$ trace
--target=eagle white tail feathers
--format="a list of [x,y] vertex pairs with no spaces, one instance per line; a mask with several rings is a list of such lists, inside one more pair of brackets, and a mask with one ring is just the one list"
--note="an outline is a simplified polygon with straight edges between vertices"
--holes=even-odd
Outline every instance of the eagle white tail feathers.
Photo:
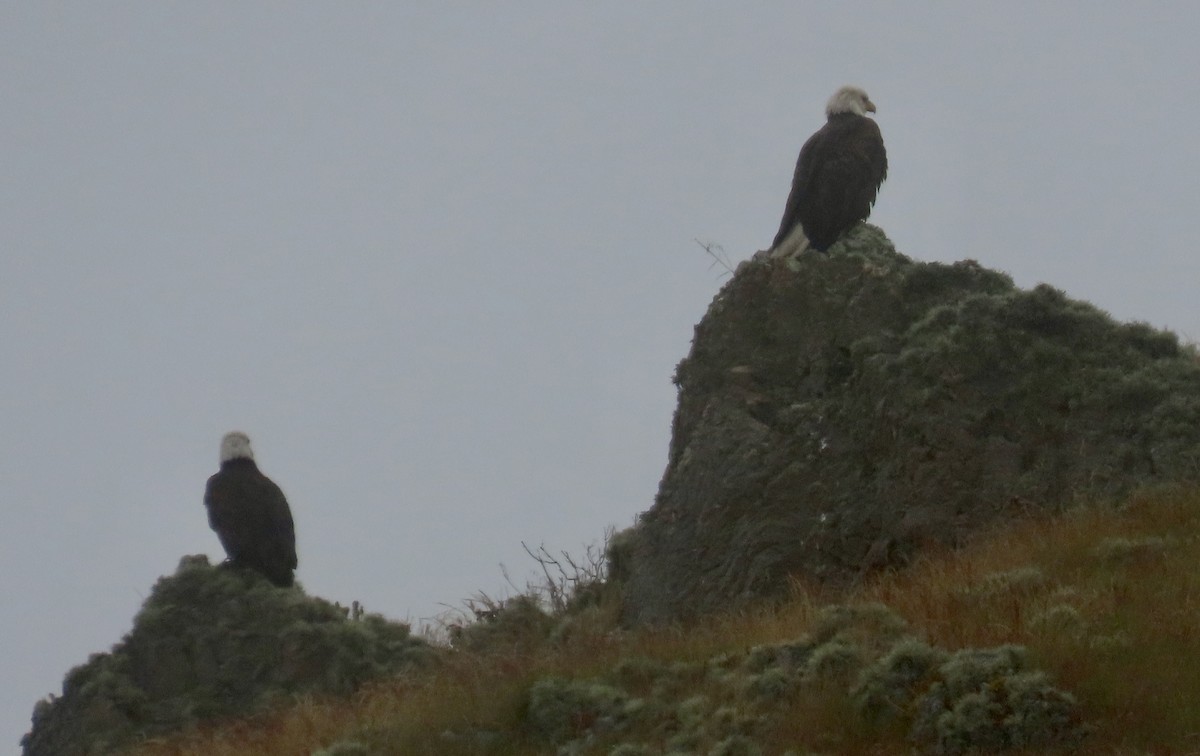
[[791,233],[779,244],[770,250],[768,259],[787,258],[796,258],[810,247],[810,243],[800,224],[796,224]]

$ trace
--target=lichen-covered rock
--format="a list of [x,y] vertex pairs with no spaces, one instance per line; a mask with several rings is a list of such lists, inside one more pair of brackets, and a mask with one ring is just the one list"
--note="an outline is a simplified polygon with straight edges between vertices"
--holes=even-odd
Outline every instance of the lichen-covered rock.
[[411,635],[408,626],[368,614],[351,621],[343,609],[321,599],[308,596],[299,588],[281,590],[253,572],[210,566],[206,557],[184,557],[174,575],[159,579],[135,619],[132,630],[110,652],[96,654],[65,677],[62,694],[37,703],[31,732],[22,740],[26,756],[111,753],[136,739],[169,733],[210,718],[248,714],[299,693],[348,694],[369,680],[405,671],[431,658],[428,645]]
[[1200,359],[1172,335],[1141,324],[1119,324],[1101,311],[1044,285],[1028,291],[1016,288],[1009,277],[969,261],[951,264],[917,262],[898,253],[878,228],[862,223],[825,254],[807,253],[796,259],[756,260],[740,265],[696,328],[691,352],[676,371],[679,396],[668,462],[653,508],[613,541],[611,575],[623,584],[624,621],[631,623],[671,621],[786,593],[790,575],[836,583],[872,569],[902,564],[924,545],[957,545],[967,535],[1013,513],[1060,508],[1076,500],[1120,497],[1144,483],[1194,481],[1200,472]]

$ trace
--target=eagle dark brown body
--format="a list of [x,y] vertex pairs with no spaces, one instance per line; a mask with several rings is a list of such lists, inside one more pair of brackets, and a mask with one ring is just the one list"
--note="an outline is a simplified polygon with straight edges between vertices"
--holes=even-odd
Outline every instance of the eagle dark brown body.
[[264,575],[275,585],[283,587],[292,586],[294,579],[293,572],[297,565],[294,524],[288,503],[281,489],[259,470],[250,452],[249,440],[244,434],[230,433],[222,442],[221,469],[208,479],[204,500],[211,528],[215,531],[231,563],[235,565],[252,569]]
[[828,102],[826,124],[809,138],[802,147],[795,169],[792,186],[778,232],[771,248],[778,248],[799,224],[807,238],[809,247],[824,252],[849,228],[868,217],[887,172],[887,157],[880,129],[865,113],[875,111],[875,106],[861,89],[843,86]]

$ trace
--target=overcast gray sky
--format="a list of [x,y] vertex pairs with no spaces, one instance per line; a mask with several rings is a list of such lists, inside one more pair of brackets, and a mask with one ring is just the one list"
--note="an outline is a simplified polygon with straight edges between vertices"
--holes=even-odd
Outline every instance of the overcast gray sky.
[[35,700],[59,689],[65,671],[119,640],[154,581],[190,552],[224,557],[200,501],[224,431],[249,433],[261,467],[288,493],[298,527],[299,578],[310,593],[417,622],[480,590],[503,595],[502,562],[520,582],[532,569],[520,541],[576,551],[650,507],[666,457],[675,393],[669,379],[721,279],[694,239],[721,244],[735,262],[769,243],[778,225],[798,147],[823,121],[823,103],[839,84],[858,83],[871,94],[889,151],[890,173],[873,216],[903,253],[922,260],[976,259],[1029,287],[1043,280],[1112,312],[1200,339],[1194,211],[1200,192],[1198,5],[1193,3],[679,3],[593,3],[4,3],[0,8],[0,475],[7,525],[0,533],[4,684],[0,688],[0,749],[15,751]]

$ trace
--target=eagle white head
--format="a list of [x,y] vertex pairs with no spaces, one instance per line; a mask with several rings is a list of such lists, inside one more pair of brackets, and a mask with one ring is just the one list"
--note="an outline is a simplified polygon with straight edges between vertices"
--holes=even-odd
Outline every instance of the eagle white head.
[[875,113],[877,109],[863,89],[853,86],[843,86],[835,92],[828,102],[826,108],[827,118],[838,114],[849,113],[864,115],[868,112]]
[[249,438],[245,433],[238,431],[232,431],[223,437],[220,450],[220,462],[223,464],[234,459],[243,459],[254,460]]

